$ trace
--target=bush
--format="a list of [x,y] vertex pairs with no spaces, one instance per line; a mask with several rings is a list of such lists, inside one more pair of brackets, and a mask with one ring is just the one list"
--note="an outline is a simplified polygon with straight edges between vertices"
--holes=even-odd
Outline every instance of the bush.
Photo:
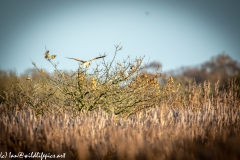
[[47,49],[45,55],[46,60],[50,62],[55,69],[55,71],[51,74],[46,74],[44,70],[38,67],[36,63],[32,62],[39,75],[34,78],[29,77],[23,80],[16,76],[14,76],[14,82],[6,88],[5,96],[1,96],[10,109],[17,104],[21,110],[26,102],[35,110],[37,114],[44,114],[45,112],[56,113],[62,113],[70,109],[75,116],[81,112],[93,111],[99,107],[108,113],[112,113],[116,115],[120,114],[127,117],[145,108],[154,107],[159,104],[167,94],[174,91],[174,83],[170,76],[168,83],[164,86],[161,86],[159,82],[161,75],[158,67],[153,74],[148,73],[142,64],[143,56],[132,61],[129,57],[121,62],[115,62],[115,58],[118,52],[123,48],[116,44],[115,49],[115,53],[111,62],[107,62],[103,59],[101,66],[98,63],[91,73],[88,66],[79,65],[78,69],[69,73],[58,69],[57,64],[53,62],[57,55],[50,55],[50,53]]

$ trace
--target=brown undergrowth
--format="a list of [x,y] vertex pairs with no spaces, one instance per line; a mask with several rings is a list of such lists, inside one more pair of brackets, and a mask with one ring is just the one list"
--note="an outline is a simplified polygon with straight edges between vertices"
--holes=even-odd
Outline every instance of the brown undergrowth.
[[0,151],[16,153],[21,152],[27,153],[34,152],[40,152],[56,154],[66,153],[66,159],[240,159],[240,113],[239,106],[235,106],[209,101],[209,103],[204,104],[202,108],[196,112],[194,111],[179,109],[169,106],[156,107],[149,110],[143,110],[137,114],[127,119],[107,113],[101,110],[97,110],[84,114],[83,113],[76,117],[72,117],[67,113],[59,115],[46,114],[37,118],[33,110],[29,108],[25,110],[17,111],[15,110],[7,111],[5,106],[1,104],[1,111],[0,128],[1,132],[0,141]]
[[[56,68],[54,73],[48,74],[33,62],[39,77],[27,77],[23,78],[11,74],[11,83],[3,87],[4,91],[0,94],[2,103],[0,105],[0,154],[7,152],[15,153],[22,152],[26,154],[33,152],[42,152],[46,154],[61,154],[66,153],[66,159],[102,159],[106,160],[131,159],[185,159],[240,159],[240,111],[239,88],[235,79],[229,80],[228,85],[219,89],[219,83],[211,84],[206,81],[202,84],[193,83],[186,86],[179,83],[171,76],[164,79],[158,69],[153,73],[149,73],[142,65],[142,57],[132,60],[128,58],[122,62],[113,63],[117,52],[121,50],[121,46],[117,46],[113,60],[109,64],[103,60],[102,64],[103,68],[97,66],[91,73],[88,67],[79,66],[77,70],[70,73],[59,70],[53,60],[57,57],[46,51],[45,58]],[[0,80],[4,81],[9,76],[1,74]]]

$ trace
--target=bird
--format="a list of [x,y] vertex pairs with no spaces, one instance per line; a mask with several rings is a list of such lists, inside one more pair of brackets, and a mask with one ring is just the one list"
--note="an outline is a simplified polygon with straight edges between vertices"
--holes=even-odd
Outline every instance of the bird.
[[48,53],[51,51],[47,50],[47,49],[45,45],[45,51],[46,49],[45,56],[46,59],[50,58],[50,54]]
[[93,58],[87,61],[79,60],[81,59],[74,58],[64,57],[66,58],[75,60],[82,63],[83,66],[87,66],[88,67],[92,61],[98,59],[106,57],[106,55],[102,56],[101,56]]
[[45,53],[45,57],[46,59],[50,58],[50,55],[48,49]]

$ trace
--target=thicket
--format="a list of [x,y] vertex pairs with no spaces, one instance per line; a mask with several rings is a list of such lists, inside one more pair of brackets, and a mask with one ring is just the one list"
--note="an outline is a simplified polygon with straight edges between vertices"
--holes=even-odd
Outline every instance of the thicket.
[[9,109],[13,108],[17,105],[20,110],[27,104],[33,108],[36,112],[38,114],[42,115],[47,112],[54,113],[62,113],[70,109],[74,115],[78,115],[81,112],[93,111],[94,110],[100,108],[109,113],[120,114],[127,117],[145,108],[149,108],[154,107],[160,103],[167,95],[175,90],[177,86],[174,82],[172,77],[169,77],[168,83],[162,87],[159,82],[161,75],[158,67],[154,73],[148,74],[142,64],[143,56],[132,60],[129,57],[121,62],[115,62],[115,58],[118,52],[122,50],[122,46],[116,45],[113,59],[109,63],[104,60],[91,71],[88,66],[82,66],[80,63],[78,69],[69,73],[58,69],[57,64],[53,61],[57,58],[56,55],[50,55],[50,51],[46,50],[45,59],[51,63],[55,70],[52,74],[45,73],[44,69],[39,68],[36,63],[32,62],[38,74],[31,77],[22,78],[15,75],[11,75],[11,81],[3,91],[2,99]]

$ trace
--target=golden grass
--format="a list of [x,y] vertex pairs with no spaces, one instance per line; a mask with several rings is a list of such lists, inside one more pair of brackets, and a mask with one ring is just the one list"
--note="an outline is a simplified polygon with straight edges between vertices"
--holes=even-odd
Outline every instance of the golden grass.
[[[53,66],[57,70],[52,74],[46,73],[33,62],[39,76],[27,77],[23,78],[12,75],[10,83],[4,87],[5,91],[0,93],[2,104],[0,104],[0,152],[8,152],[17,153],[21,151],[27,154],[31,152],[40,152],[58,154],[66,153],[67,159],[106,159],[110,160],[127,159],[207,159],[240,159],[240,109],[239,88],[235,79],[229,81],[226,87],[220,90],[218,81],[212,87],[208,81],[201,84],[192,83],[187,86],[181,84],[172,77],[163,78],[158,69],[153,73],[149,73],[141,66],[143,58],[136,58],[133,62],[128,58],[121,63],[113,64],[116,54],[122,47],[116,46],[114,58],[110,63],[102,61],[103,69],[97,67],[91,72],[81,66],[74,72],[68,73],[58,69],[56,64],[51,61],[57,56],[52,57],[46,49],[45,57]],[[4,81],[9,76],[4,74],[0,80]]]
[[4,105],[0,105],[1,111],[0,128],[2,132],[0,136],[1,151],[20,152],[18,151],[29,152],[36,151],[48,153],[66,153],[68,159],[165,159],[240,159],[240,109],[224,103],[214,103],[211,101],[202,106],[201,110],[194,112],[182,109],[174,109],[170,106],[155,107],[150,110],[144,110],[126,120],[119,116],[110,115],[103,111],[97,110],[83,114],[83,113],[76,117],[72,117],[67,113],[60,115],[46,114],[37,118],[34,113],[30,108],[19,111],[7,111]]

